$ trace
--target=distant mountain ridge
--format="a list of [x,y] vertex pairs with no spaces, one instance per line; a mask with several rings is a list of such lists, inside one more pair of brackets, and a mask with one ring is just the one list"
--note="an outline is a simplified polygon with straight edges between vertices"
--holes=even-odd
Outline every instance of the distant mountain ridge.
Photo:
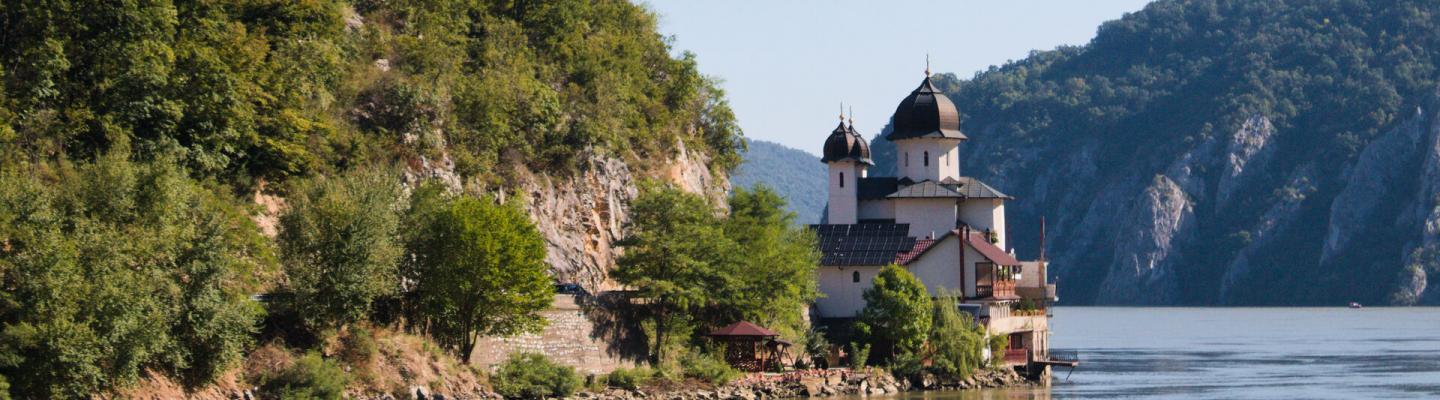
[[797,214],[797,222],[804,224],[818,223],[825,205],[827,194],[825,185],[826,167],[816,156],[801,150],[790,148],[777,143],[750,139],[748,149],[742,155],[743,161],[730,177],[731,184],[736,187],[751,188],[758,184],[767,185],[788,200],[788,208]]
[[[1235,2],[1162,0],[1102,26],[1088,45],[1033,52],[1029,57],[961,79],[951,74],[938,75],[935,82],[958,106],[969,141],[962,145],[961,171],[1017,198],[1007,206],[1010,241],[1023,258],[1038,256],[1041,217],[1047,222],[1046,253],[1066,304],[1249,305],[1440,304],[1440,153],[1440,99],[1440,3],[1416,1],[1376,2],[1308,1]],[[883,139],[889,128],[872,138],[873,176],[894,174],[894,145]],[[798,181],[799,177],[765,176],[772,181]]]

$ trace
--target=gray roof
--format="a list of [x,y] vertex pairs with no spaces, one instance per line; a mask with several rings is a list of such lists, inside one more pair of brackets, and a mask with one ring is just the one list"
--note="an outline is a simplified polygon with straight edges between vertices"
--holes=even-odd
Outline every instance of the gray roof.
[[975,178],[971,177],[961,177],[959,180],[959,192],[967,198],[990,198],[1013,199],[1013,197],[1003,193]]
[[[990,198],[1009,199],[1013,198],[972,177],[961,177],[957,179],[945,178],[945,180],[938,182],[928,180],[910,184],[907,179],[896,180],[891,193],[881,196],[875,196],[875,193],[864,193],[860,196],[862,200],[881,198],[973,198],[977,199]],[[881,189],[878,184],[872,189],[877,192]],[[861,190],[868,189],[862,185]]]
[[932,181],[928,180],[906,186],[887,196],[887,198],[964,198],[965,196],[953,189],[955,185],[945,185]]

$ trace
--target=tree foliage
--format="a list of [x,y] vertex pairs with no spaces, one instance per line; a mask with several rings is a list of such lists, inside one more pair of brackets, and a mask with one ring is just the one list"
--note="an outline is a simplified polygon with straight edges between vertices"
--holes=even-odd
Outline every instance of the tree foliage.
[[11,391],[22,398],[81,397],[137,380],[144,369],[170,372],[190,382],[205,382],[234,364],[252,340],[260,310],[245,297],[256,287],[251,277],[272,265],[253,225],[225,196],[197,186],[167,160],[137,165],[126,161],[127,154],[112,152],[91,163],[74,166],[39,165],[32,169],[0,171],[0,242],[0,276],[7,290],[0,297],[0,373],[11,379]]
[[920,351],[931,331],[932,323],[933,304],[923,283],[905,269],[897,265],[891,264],[881,269],[880,273],[874,278],[872,287],[864,291],[863,295],[866,305],[861,312],[860,320],[868,328],[871,341],[878,348],[889,348],[891,355],[914,354]]
[[335,328],[368,318],[376,300],[396,294],[400,287],[397,268],[403,249],[399,241],[399,183],[391,176],[380,171],[372,171],[298,181],[291,190],[289,209],[280,219],[279,241],[289,289],[293,291],[296,310],[310,328],[319,330]]
[[986,328],[975,321],[970,314],[960,312],[957,305],[962,297],[960,293],[943,290],[933,299],[932,326],[928,338],[927,350],[931,364],[930,368],[938,374],[959,377],[968,376],[976,369],[985,366],[984,353],[988,344]]
[[415,192],[407,221],[406,245],[409,255],[404,268],[406,277],[415,283],[408,297],[417,303],[415,317],[422,321],[427,331],[469,360],[477,335],[505,335],[537,331],[546,322],[536,313],[551,305],[552,291],[543,239],[522,209],[513,204],[501,205],[488,198],[447,195],[441,186],[427,183]]
[[775,328],[791,339],[802,340],[807,328],[801,312],[816,296],[814,269],[819,257],[812,233],[794,225],[794,214],[784,210],[784,200],[764,187],[751,191],[738,188],[730,200],[730,216],[717,216],[717,209],[702,197],[670,186],[650,184],[631,205],[630,235],[621,242],[626,250],[612,276],[621,283],[636,288],[638,296],[649,300],[651,321],[655,331],[653,356],[656,362],[668,360],[664,350],[672,334],[680,334],[682,342],[692,337],[685,329],[714,328],[743,319]]

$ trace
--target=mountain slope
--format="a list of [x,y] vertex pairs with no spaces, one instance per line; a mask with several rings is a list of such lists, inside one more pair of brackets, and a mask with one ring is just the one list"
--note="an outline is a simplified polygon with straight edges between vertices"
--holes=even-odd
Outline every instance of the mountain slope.
[[826,167],[817,157],[804,151],[783,146],[777,143],[757,140],[750,140],[747,151],[742,154],[743,162],[730,176],[731,184],[737,187],[752,187],[758,184],[763,184],[773,189],[788,201],[788,209],[798,215],[797,222],[804,224],[818,223],[826,203]]
[[[1023,256],[1036,256],[1040,217],[1049,222],[1047,250],[1068,302],[1104,304],[1343,304],[1349,301],[1437,304],[1437,290],[1425,290],[1440,267],[1436,259],[1440,223],[1440,120],[1434,119],[1440,49],[1440,4],[1416,1],[1380,2],[1316,1],[1244,2],[1159,1],[1103,26],[1089,45],[1042,52],[963,80],[945,74],[938,83],[962,110],[964,131],[973,139],[964,145],[962,170],[1018,197],[1009,209],[1011,233]],[[877,139],[875,154],[885,154],[886,143]]]

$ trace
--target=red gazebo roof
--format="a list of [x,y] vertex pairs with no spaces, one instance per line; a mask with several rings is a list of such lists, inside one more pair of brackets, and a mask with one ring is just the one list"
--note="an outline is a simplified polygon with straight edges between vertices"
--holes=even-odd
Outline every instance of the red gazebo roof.
[[767,337],[779,336],[780,334],[746,321],[741,321],[713,331],[708,336],[734,336]]

